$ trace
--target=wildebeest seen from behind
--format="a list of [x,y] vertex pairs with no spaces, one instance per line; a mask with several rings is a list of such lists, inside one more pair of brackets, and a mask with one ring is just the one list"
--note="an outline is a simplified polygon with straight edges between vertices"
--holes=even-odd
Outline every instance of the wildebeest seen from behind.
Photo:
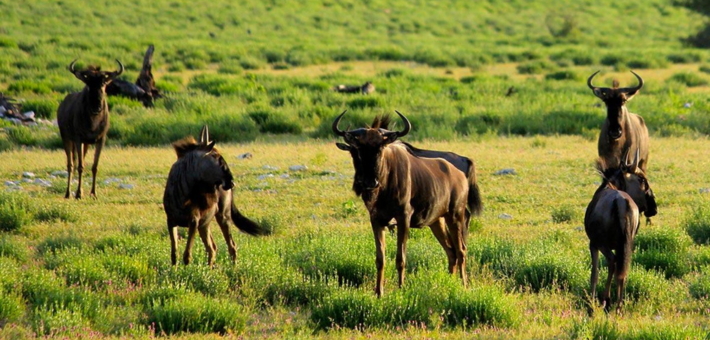
[[643,118],[636,114],[629,112],[625,105],[627,101],[631,100],[643,86],[643,80],[636,72],[630,71],[637,77],[638,83],[637,87],[621,88],[616,80],[612,88],[594,86],[592,80],[599,72],[598,70],[588,78],[588,87],[594,91],[592,92],[606,104],[607,116],[602,126],[598,142],[598,153],[608,167],[618,168],[621,164],[623,150],[632,150],[639,149],[640,153],[639,167],[646,173],[649,150],[649,137],[647,127]]
[[375,291],[378,297],[382,295],[384,282],[385,244],[385,227],[394,218],[397,224],[397,249],[396,264],[399,280],[399,287],[403,286],[406,261],[406,246],[410,227],[415,228],[429,226],[448,256],[450,273],[454,273],[458,270],[465,286],[466,282],[465,262],[466,258],[465,236],[466,208],[469,186],[465,175],[450,163],[440,158],[422,158],[414,156],[403,143],[396,140],[411,131],[411,125],[405,116],[397,112],[405,125],[403,131],[391,131],[381,128],[382,117],[376,117],[371,127],[346,131],[342,131],[337,127],[345,112],[334,120],[332,128],[337,135],[343,137],[351,153],[359,182],[356,189],[363,200],[368,211],[375,238],[376,251],[377,281]]
[[232,262],[236,262],[236,246],[230,231],[228,222],[230,218],[240,230],[251,235],[263,235],[267,233],[265,229],[241,214],[234,204],[232,194],[233,176],[226,162],[215,147],[215,143],[209,140],[208,126],[203,126],[198,143],[191,136],[172,143],[179,159],[171,167],[164,193],[163,203],[167,219],[167,225],[171,241],[171,261],[174,266],[177,262],[177,226],[188,227],[187,243],[183,259],[186,266],[191,260],[191,249],[194,242],[195,232],[199,233],[207,252],[209,265],[213,267],[217,248],[210,231],[210,223],[215,216],[228,246]]
[[74,159],[77,163],[78,188],[75,197],[78,199],[82,198],[82,177],[84,166],[85,156],[91,144],[95,144],[94,162],[92,168],[92,181],[91,196],[96,198],[96,178],[100,155],[106,140],[106,136],[109,128],[109,110],[106,100],[105,88],[109,83],[123,72],[124,68],[120,61],[116,60],[119,66],[118,70],[113,72],[101,71],[99,67],[90,66],[84,71],[75,70],[76,59],[69,66],[69,71],[86,85],[82,91],[68,94],[58,107],[57,120],[67,159],[68,182],[65,198],[70,198]]
[[[465,226],[464,237],[468,235],[467,231],[470,223],[471,215],[480,215],[483,209],[480,192],[477,182],[474,162],[467,157],[451,152],[420,149],[406,142],[400,141],[413,156],[424,158],[442,158],[450,163],[459,170],[465,174],[469,184],[469,189],[467,201],[467,210]],[[359,167],[358,163],[359,161],[356,149],[352,148],[348,144],[340,143],[336,143],[339,149],[350,152],[355,164],[355,179],[353,183],[353,189],[359,196],[362,191],[361,177],[358,171]],[[390,121],[390,116],[383,116],[378,119],[379,127],[386,130],[389,129]]]
[[602,158],[597,161],[597,169],[602,176],[603,182],[596,191],[586,210],[584,221],[586,233],[590,241],[589,245],[592,261],[592,270],[590,278],[592,302],[595,301],[599,262],[599,250],[605,256],[609,270],[606,284],[602,299],[605,309],[609,310],[611,302],[610,291],[612,278],[616,277],[618,308],[622,307],[627,274],[630,268],[634,239],[638,232],[640,213],[650,209],[655,209],[655,201],[648,201],[646,197],[651,188],[642,169],[638,166],[640,157],[637,147],[633,162],[628,160],[628,152],[621,167],[607,167]]

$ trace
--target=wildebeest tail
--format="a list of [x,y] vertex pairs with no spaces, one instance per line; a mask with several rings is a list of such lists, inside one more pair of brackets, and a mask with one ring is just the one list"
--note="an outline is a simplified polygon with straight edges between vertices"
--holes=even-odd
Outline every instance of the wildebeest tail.
[[470,160],[470,165],[468,169],[467,178],[469,183],[468,206],[472,214],[476,215],[480,215],[483,209],[481,197],[479,188],[477,182],[474,163]]
[[248,218],[241,214],[234,203],[232,203],[231,208],[231,217],[233,222],[237,227],[237,228],[246,233],[253,236],[267,235],[268,231],[264,228]]

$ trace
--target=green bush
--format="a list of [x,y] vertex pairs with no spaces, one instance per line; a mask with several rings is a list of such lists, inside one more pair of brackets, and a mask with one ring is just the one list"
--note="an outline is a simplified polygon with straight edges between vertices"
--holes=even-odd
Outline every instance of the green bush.
[[25,307],[24,302],[21,297],[13,293],[9,294],[0,292],[0,325],[6,325],[12,323],[18,322],[23,317]]
[[20,80],[12,83],[8,86],[7,91],[11,93],[24,93],[31,92],[37,94],[48,94],[52,92],[49,84],[45,82],[37,82],[30,80]]
[[0,230],[5,232],[16,231],[26,226],[33,221],[33,215],[28,209],[26,199],[18,194],[10,194],[4,193],[0,195]]
[[32,325],[33,329],[38,335],[49,336],[66,335],[74,333],[88,327],[90,323],[83,316],[81,312],[69,306],[59,305],[55,304],[38,307],[33,310]]
[[710,65],[702,65],[699,67],[699,71],[704,73],[706,74],[710,74]]
[[570,222],[577,221],[579,215],[577,209],[571,206],[567,205],[563,205],[553,209],[552,214],[552,221],[555,223],[565,223]]
[[681,277],[691,271],[691,265],[689,257],[684,253],[677,253],[654,249],[637,252],[633,255],[633,261],[639,264],[649,270],[657,270],[663,273],[666,278]]
[[695,207],[692,212],[685,220],[685,230],[695,243],[701,245],[706,245],[710,244],[710,205],[705,205]]
[[198,294],[189,293],[156,305],[148,310],[148,324],[155,324],[156,333],[164,332],[169,335],[184,332],[215,333],[225,334],[230,333],[240,333],[246,328],[247,310],[241,305],[227,300],[204,297]]
[[245,70],[253,70],[263,68],[265,65],[263,61],[255,57],[251,56],[242,56],[239,60],[239,65]]
[[541,74],[554,69],[554,65],[544,60],[534,60],[517,65],[517,69],[518,73],[523,74]]
[[700,75],[696,73],[686,72],[679,72],[671,76],[668,80],[669,81],[677,82],[686,85],[684,86],[692,87],[703,86],[708,84],[708,80],[707,80]]
[[34,146],[38,144],[38,140],[37,139],[30,128],[23,126],[17,126],[6,129],[9,140],[18,145]]
[[33,100],[26,100],[23,104],[23,111],[34,111],[37,117],[45,119],[54,119],[56,116],[57,109],[59,105],[55,100],[47,99],[35,99]]
[[710,266],[707,266],[702,270],[690,280],[689,290],[691,295],[692,296],[697,299],[710,299]]
[[667,60],[675,64],[682,64],[697,63],[703,60],[701,54],[685,52],[683,53],[672,53],[667,56]]
[[562,70],[564,71],[559,71],[547,74],[544,79],[553,80],[567,80],[578,81],[584,78],[581,75],[575,71],[571,70]]

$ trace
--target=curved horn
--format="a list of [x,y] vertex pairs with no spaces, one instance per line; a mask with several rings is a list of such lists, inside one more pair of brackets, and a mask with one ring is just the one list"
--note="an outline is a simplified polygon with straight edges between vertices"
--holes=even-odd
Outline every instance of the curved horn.
[[204,125],[200,133],[200,137],[199,142],[204,145],[206,145],[210,143],[208,127],[207,125]]
[[119,70],[117,71],[116,72],[115,76],[118,76],[122,74],[124,70],[124,66],[117,58],[116,61],[117,62],[119,66]]
[[335,134],[339,136],[345,136],[345,131],[339,130],[338,127],[340,121],[344,115],[347,111],[348,110],[344,110],[335,120],[332,125],[332,129]]
[[637,148],[632,165],[631,164],[631,169],[635,172],[638,166],[639,159],[640,153],[640,148]]
[[78,58],[76,59],[75,59],[70,63],[69,67],[69,71],[73,73],[75,73],[75,68],[74,68],[76,61],[77,63]]
[[636,87],[627,89],[630,92],[635,92],[639,90],[643,87],[644,83],[643,79],[636,73],[633,71],[630,72],[633,73],[637,79],[638,80],[638,84]]
[[587,84],[590,89],[594,90],[597,88],[593,85],[592,81],[595,76],[601,71],[599,70],[594,73],[588,78]]
[[397,134],[400,137],[407,135],[410,132],[411,128],[411,124],[409,120],[402,114],[399,111],[395,110],[395,111],[400,117],[403,121],[405,126],[403,131],[398,131]]

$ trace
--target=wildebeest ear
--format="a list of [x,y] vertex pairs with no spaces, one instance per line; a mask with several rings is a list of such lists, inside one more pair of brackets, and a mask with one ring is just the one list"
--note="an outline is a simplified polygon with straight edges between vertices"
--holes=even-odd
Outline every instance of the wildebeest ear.
[[210,141],[208,145],[207,143],[206,150],[204,151],[208,152],[210,152],[214,149],[215,145],[215,141],[211,141],[211,143]]
[[632,99],[639,91],[638,89],[633,89],[633,90],[626,92],[625,91],[625,96],[624,96],[626,101],[628,101]]
[[387,144],[391,143],[397,140],[398,136],[398,133],[395,131],[392,131],[388,132],[383,135],[384,143]]
[[601,88],[595,88],[593,91],[594,94],[601,99],[605,99],[604,98],[603,92]]
[[339,149],[345,151],[349,151],[351,150],[351,146],[347,144],[338,142],[337,141],[336,145]]

